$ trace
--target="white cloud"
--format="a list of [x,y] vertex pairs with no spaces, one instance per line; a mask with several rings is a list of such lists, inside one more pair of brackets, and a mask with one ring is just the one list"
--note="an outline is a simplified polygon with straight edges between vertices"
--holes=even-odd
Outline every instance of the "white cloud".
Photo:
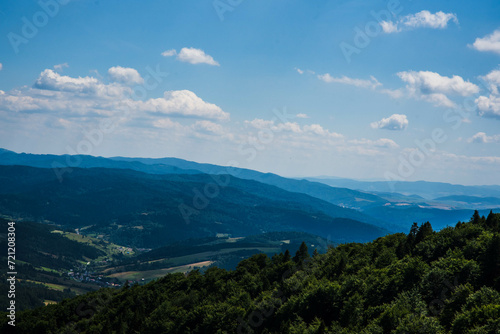
[[469,81],[465,81],[462,77],[455,75],[451,77],[442,76],[437,73],[429,71],[405,71],[397,73],[401,80],[407,83],[406,87],[410,95],[430,102],[437,106],[454,107],[455,103],[452,102],[447,95],[448,94],[464,96],[470,96],[479,92],[479,87]]
[[57,71],[61,71],[65,68],[68,68],[69,67],[68,63],[61,63],[63,64],[58,64],[54,65],[54,69]]
[[106,85],[102,83],[97,79],[92,77],[82,77],[74,78],[67,76],[63,76],[50,69],[43,70],[35,83],[33,87],[43,90],[47,90],[96,95],[104,97],[115,97],[123,95],[123,93],[130,90],[117,84]]
[[374,76],[370,76],[369,80],[365,79],[361,79],[351,78],[346,76],[336,77],[332,76],[328,73],[321,75],[317,75],[318,79],[330,84],[332,82],[350,85],[362,88],[372,89],[380,93],[388,95],[392,98],[396,99],[400,98],[404,96],[404,92],[400,89],[390,89],[382,88],[383,86]]
[[423,100],[429,102],[436,106],[441,107],[453,108],[456,107],[456,104],[448,98],[445,94],[439,93],[434,93],[432,94],[423,94],[418,97],[422,99]]
[[385,138],[381,138],[376,140],[370,140],[366,139],[362,139],[349,141],[350,143],[358,145],[365,145],[371,147],[375,147],[384,148],[395,149],[400,147],[397,143],[390,139]]
[[0,63],[0,72],[3,68],[3,65],[4,64]]
[[371,89],[377,92],[388,95],[392,98],[397,99],[404,97],[414,97],[432,103],[436,106],[455,107],[455,103],[446,95],[452,95],[469,96],[479,92],[479,87],[469,81],[465,81],[462,77],[455,75],[451,77],[442,76],[437,73],[429,71],[405,71],[397,73],[399,78],[406,83],[406,88],[392,89],[383,88],[383,85],[374,76],[370,76],[370,79],[358,79],[345,76],[337,77],[333,77],[328,73],[321,75],[317,75],[318,79],[328,83],[332,82],[350,85],[358,87]]
[[169,49],[171,50],[167,50],[161,53],[162,56],[167,57],[173,56],[177,55],[177,53],[175,49]]
[[500,135],[495,135],[491,136],[485,135],[487,134],[483,132],[479,132],[477,133],[467,140],[470,143],[496,143],[500,142]]
[[453,153],[443,152],[441,157],[452,159],[456,161],[458,161],[462,163],[471,163],[475,164],[479,163],[492,164],[500,164],[500,157],[496,156],[472,156],[458,155]]
[[295,115],[297,116],[295,117],[305,119],[309,118],[309,116],[307,114],[303,113],[299,113]]
[[154,98],[144,101],[137,101],[131,102],[132,107],[137,108],[137,110],[148,112],[155,114],[170,115],[193,117],[198,117],[223,120],[229,119],[229,114],[223,111],[221,108],[214,104],[205,102],[194,93],[188,90],[181,90],[177,91],[165,91],[163,98]]
[[[345,156],[353,157],[356,156],[363,156],[378,157],[390,155],[392,150],[399,148],[399,145],[391,139],[383,138],[372,140],[363,138],[349,140],[339,133],[334,132],[326,128],[319,124],[310,124],[302,126],[294,122],[281,123],[273,120],[256,119],[244,122],[249,127],[240,131],[243,135],[243,142],[257,143],[261,143],[259,150],[277,150],[274,152],[297,152],[293,154],[301,154],[312,155],[317,154],[336,157]],[[265,144],[261,139],[264,134],[266,139]],[[253,133],[252,129],[258,130]]]
[[314,124],[301,126],[295,122],[276,123],[272,120],[255,119],[251,121],[245,121],[245,123],[259,130],[268,129],[272,131],[277,133],[284,132],[288,132],[298,134],[303,134],[316,135],[324,137],[333,138],[343,138],[343,135],[338,133],[329,131],[318,124]]
[[374,76],[370,76],[370,80],[362,79],[351,78],[346,76],[338,77],[334,77],[327,73],[325,74],[317,76],[319,79],[327,83],[331,83],[332,82],[344,84],[351,85],[358,87],[375,89],[377,87],[382,85]]
[[296,71],[300,74],[304,74],[304,71],[299,68],[295,68]]
[[122,118],[155,118],[167,115],[172,116],[219,120],[229,120],[229,115],[216,105],[203,100],[194,93],[188,90],[166,91],[163,97],[143,100],[134,100],[130,98],[132,92],[130,88],[117,83],[105,84],[93,77],[75,78],[67,76],[62,76],[52,70],[48,69],[42,72],[32,88],[25,88],[18,90],[13,90],[7,93],[2,91],[0,95],[0,110],[8,110],[18,112],[34,111],[39,112],[48,112],[69,117],[79,117],[87,119],[97,116],[116,116]]
[[194,130],[197,137],[205,138],[208,136],[214,136],[220,138],[225,138],[230,140],[234,140],[234,135],[231,133],[221,125],[207,120],[198,121],[190,127]]
[[494,70],[484,76],[479,77],[488,87],[491,92],[489,96],[479,96],[475,101],[478,108],[478,114],[482,116],[500,119],[500,70]]
[[200,121],[198,121],[192,126],[195,128],[204,130],[211,133],[218,134],[223,134],[224,132],[223,127],[219,124],[210,121],[204,120]]
[[129,85],[140,84],[144,83],[144,79],[140,75],[136,69],[130,68],[125,68],[120,66],[116,66],[108,69],[108,73],[112,81],[118,82]]
[[381,21],[380,24],[382,28],[382,30],[386,33],[394,33],[402,31],[400,30],[402,29],[398,28],[397,24],[391,21]]
[[480,96],[474,101],[477,105],[478,109],[478,115],[482,116],[494,118],[500,118],[500,96],[495,95],[491,94],[488,96]]
[[498,54],[500,54],[500,29],[497,29],[492,33],[482,38],[476,38],[475,42],[472,45],[473,48],[479,51],[486,52],[494,52]]
[[165,129],[171,129],[169,130],[176,129],[182,129],[183,127],[180,123],[172,121],[171,119],[167,118],[163,118],[155,120],[153,122],[154,127]]
[[481,76],[480,79],[484,80],[488,86],[492,93],[492,94],[499,95],[500,79],[500,70],[494,70],[484,76]]
[[400,89],[380,89],[379,92],[390,96],[390,97],[395,99],[402,98],[404,95],[403,91]]
[[22,111],[31,111],[40,109],[41,107],[32,96],[24,96],[18,91],[14,91],[9,94],[4,92],[0,90],[0,109],[13,111],[17,112]]
[[394,114],[389,117],[376,122],[371,123],[371,127],[375,129],[400,130],[404,130],[408,127],[409,122],[406,115],[400,114]]
[[207,54],[203,50],[199,49],[185,47],[181,49],[179,53],[174,49],[167,50],[161,53],[162,56],[167,57],[176,56],[176,59],[180,61],[185,62],[192,64],[206,64],[214,66],[221,66],[218,62],[213,59],[213,57]]
[[469,81],[465,81],[462,77],[455,75],[451,77],[442,76],[437,73],[429,71],[405,71],[397,73],[397,75],[412,88],[418,90],[424,94],[442,93],[443,94],[457,94],[463,96],[469,96],[479,92],[479,87]]
[[401,22],[406,26],[413,28],[426,27],[435,29],[439,28],[441,29],[446,28],[449,21],[451,20],[458,24],[458,20],[456,14],[450,13],[445,13],[441,11],[437,12],[433,14],[426,10],[422,11],[412,15],[408,15],[402,18]]
[[321,125],[317,124],[312,124],[310,125],[306,125],[303,127],[303,131],[313,133],[320,136],[328,136],[336,138],[340,138],[343,136],[337,133],[333,133],[328,130],[323,128]]
[[184,47],[186,48],[182,48],[177,56],[177,59],[183,62],[187,62],[193,64],[206,64],[214,66],[220,66],[220,64],[216,61],[210,55],[206,54],[203,50],[194,48],[188,48]]
[[393,33],[400,32],[406,29],[425,28],[439,29],[443,29],[447,27],[449,21],[452,21],[458,24],[458,20],[456,14],[450,13],[445,13],[441,11],[434,13],[434,14],[426,10],[421,10],[423,11],[417,13],[404,16],[400,18],[395,22],[391,21],[384,21],[380,22],[381,27],[385,33]]

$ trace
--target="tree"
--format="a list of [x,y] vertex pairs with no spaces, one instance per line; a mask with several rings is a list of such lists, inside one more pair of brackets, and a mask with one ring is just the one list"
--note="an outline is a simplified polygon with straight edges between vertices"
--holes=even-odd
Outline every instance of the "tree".
[[498,214],[493,213],[491,209],[490,212],[487,218],[486,219],[485,223],[488,228],[492,228],[495,231],[499,231],[500,229],[500,215]]
[[416,244],[422,241],[427,237],[433,233],[433,230],[431,225],[429,222],[425,222],[427,223],[422,224],[416,234],[415,240],[415,244]]
[[306,259],[310,257],[309,253],[308,252],[308,248],[305,242],[302,242],[300,246],[298,252],[297,250],[295,257],[294,255],[293,261],[298,264],[301,263]]
[[284,254],[284,257],[283,262],[285,262],[285,263],[291,260],[291,256],[289,250],[287,249]]
[[497,234],[495,234],[492,239],[488,246],[484,255],[484,264],[483,268],[485,283],[486,285],[496,287],[494,288],[499,288],[500,282],[498,278],[500,275],[500,236]]
[[486,226],[488,227],[492,227],[494,223],[494,215],[491,209],[490,212],[487,217],[486,222]]
[[473,215],[471,219],[471,222],[474,224],[479,224],[481,220],[481,218],[477,210],[475,210]]

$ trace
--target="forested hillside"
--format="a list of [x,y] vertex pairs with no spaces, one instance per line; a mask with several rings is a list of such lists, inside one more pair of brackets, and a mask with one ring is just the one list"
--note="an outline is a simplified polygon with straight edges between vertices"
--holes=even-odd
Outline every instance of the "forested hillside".
[[[497,333],[500,329],[500,215],[491,213],[485,219],[476,212],[469,222],[434,232],[430,223],[414,224],[409,233],[388,235],[366,244],[353,243],[338,245],[321,255],[314,252],[311,259],[305,243],[295,254],[281,253],[270,258],[262,253],[242,261],[234,271],[212,268],[203,273],[192,271],[187,274],[171,274],[144,286],[126,286],[119,290],[104,289],[54,305],[20,313],[17,325],[18,333],[295,333]],[[3,330],[7,328],[5,315],[3,318]]]
[[[15,224],[17,243],[15,258],[18,275],[15,277],[19,280],[16,285],[16,306],[20,310],[38,307],[43,305],[45,301],[55,302],[75,295],[75,291],[79,291],[82,285],[67,281],[67,287],[59,284],[62,280],[62,274],[73,268],[78,263],[84,263],[105,255],[102,251],[94,247],[68,239],[57,233],[53,233],[56,227],[30,222],[23,222]],[[0,305],[9,305],[7,293],[9,291],[8,276],[6,270],[0,274],[0,291],[5,292],[0,295]],[[8,244],[7,233],[0,233],[0,262],[7,264]],[[2,232],[7,230],[8,222],[0,217],[0,227]]]
[[387,234],[388,230],[370,224],[375,219],[355,210],[343,208],[306,194],[290,192],[277,187],[255,181],[239,179],[228,175],[218,175],[150,174],[124,169],[98,168],[73,168],[61,182],[52,169],[21,166],[0,166],[0,212],[11,217],[41,222],[51,222],[63,227],[86,228],[86,232],[107,235],[112,242],[135,247],[154,248],[191,238],[211,237],[218,233],[244,236],[277,231],[295,231],[311,233],[340,242],[351,241],[368,241]]

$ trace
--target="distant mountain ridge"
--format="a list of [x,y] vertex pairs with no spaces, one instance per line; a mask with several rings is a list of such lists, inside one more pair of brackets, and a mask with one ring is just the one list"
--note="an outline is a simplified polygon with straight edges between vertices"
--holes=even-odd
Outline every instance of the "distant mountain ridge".
[[484,197],[500,197],[500,186],[494,185],[467,186],[461,185],[438,182],[416,181],[402,181],[398,182],[378,181],[361,181],[349,179],[335,178],[314,178],[308,177],[307,180],[323,183],[335,187],[345,187],[361,191],[376,192],[393,192],[400,193],[404,195],[417,195],[427,199],[433,199],[453,195],[475,196]]
[[304,194],[291,192],[252,180],[245,180],[227,176],[229,180],[227,186],[218,190],[216,196],[206,195],[205,187],[214,182],[213,176],[205,174],[151,174],[125,169],[97,168],[74,168],[60,183],[52,169],[21,166],[0,166],[0,213],[40,221],[46,221],[74,228],[88,227],[88,231],[110,235],[112,241],[122,244],[153,248],[184,239],[214,236],[218,233],[225,233],[237,236],[242,236],[274,231],[297,231],[310,233],[329,238],[338,242],[371,240],[389,233],[385,229],[369,224],[372,218],[355,210],[343,208]]
[[54,174],[61,180],[68,176],[76,168],[94,168],[129,169],[153,175],[194,175],[205,174],[218,175],[229,174],[239,179],[250,180],[278,187],[289,192],[306,194],[334,205],[359,211],[364,214],[363,218],[352,218],[394,231],[406,232],[414,221],[421,223],[432,219],[437,229],[455,224],[457,220],[464,220],[471,216],[473,209],[485,210],[500,208],[495,202],[484,203],[443,200],[442,197],[453,196],[500,197],[500,186],[466,186],[432,182],[399,182],[391,183],[380,181],[360,181],[337,178],[315,178],[297,179],[285,178],[275,174],[258,172],[253,170],[193,162],[175,158],[136,158],[118,157],[108,158],[89,156],[19,154],[8,150],[0,150],[0,165],[20,165],[53,169]]
[[63,168],[90,168],[94,167],[130,169],[151,174],[196,174],[200,173],[211,174],[229,174],[241,179],[254,180],[259,182],[277,186],[285,190],[304,193],[324,200],[336,205],[357,209],[385,204],[387,201],[375,195],[344,188],[332,188],[321,183],[304,180],[289,179],[270,173],[263,173],[249,169],[221,166],[188,161],[176,158],[132,158],[118,157],[108,158],[80,155],[71,156],[67,155],[50,155],[20,154],[10,151],[0,153],[0,165],[21,165],[44,168],[54,168],[57,175],[64,178],[70,171]]

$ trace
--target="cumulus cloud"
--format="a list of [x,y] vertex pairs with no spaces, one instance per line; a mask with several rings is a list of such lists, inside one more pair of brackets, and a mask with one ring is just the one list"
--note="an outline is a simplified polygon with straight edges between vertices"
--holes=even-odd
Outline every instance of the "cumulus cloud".
[[5,92],[0,90],[0,109],[13,111],[17,112],[22,111],[31,111],[40,109],[41,107],[33,97],[24,95],[19,91],[15,90],[9,94]]
[[375,147],[393,149],[399,148],[399,146],[397,143],[390,139],[384,138],[379,138],[381,139],[374,140],[362,139],[349,141],[350,143],[358,145],[365,145],[371,147]]
[[465,81],[462,77],[455,75],[451,77],[442,76],[437,73],[429,71],[405,71],[397,73],[397,74],[401,80],[407,83],[407,89],[412,96],[431,102],[438,106],[453,107],[455,104],[451,101],[447,95],[448,94],[464,96],[469,96],[479,92],[479,87],[469,81]]
[[404,95],[403,91],[400,89],[380,89],[379,92],[387,95],[395,99],[402,98]]
[[[311,152],[316,152],[329,155],[354,157],[355,156],[367,156],[374,157],[389,156],[393,154],[393,150],[399,149],[399,145],[391,139],[384,138],[374,139],[349,139],[340,133],[334,132],[326,128],[319,124],[313,124],[301,125],[295,122],[278,122],[273,120],[257,119],[249,121],[244,121],[247,126],[246,132],[242,131],[249,142],[253,142],[262,143],[261,138],[264,133],[269,140],[261,148],[271,149],[275,149],[279,151],[286,151],[293,149],[308,155],[315,155]],[[252,128],[260,131],[261,135],[253,133]]]
[[178,55],[177,54],[177,59],[183,62],[187,62],[193,64],[206,64],[214,66],[221,66],[218,62],[213,59],[213,57],[205,53],[203,50],[194,48],[182,48]]
[[[357,87],[375,90],[375,91],[389,96],[396,99],[400,98],[404,96],[404,92],[400,89],[391,89],[383,88],[383,86],[374,76],[370,76],[370,79],[363,79],[351,78],[346,76],[336,77],[332,76],[328,73],[321,75],[317,75],[317,78],[327,83],[331,83],[331,82],[344,84],[351,85]],[[311,71],[313,74],[315,73]]]
[[217,137],[216,138],[233,140],[236,137],[226,129],[220,124],[215,123],[211,121],[205,120],[201,120],[195,122],[191,127],[196,137],[203,138],[208,138],[213,137],[211,138]]
[[500,118],[500,94],[499,90],[500,86],[500,70],[494,70],[484,76],[481,76],[480,79],[482,79],[488,87],[490,91],[489,96],[479,96],[475,101],[478,108],[478,114],[481,116],[496,118]]
[[457,161],[461,163],[471,163],[475,164],[479,163],[490,164],[500,164],[500,157],[496,156],[472,156],[458,155],[453,153],[443,152],[441,155],[442,157],[447,159],[448,160],[452,160]]
[[295,68],[296,71],[300,74],[304,74],[304,71],[299,68]]
[[496,143],[500,142],[500,135],[497,135],[489,136],[484,132],[479,132],[477,133],[467,140],[470,143]]
[[164,92],[164,96],[161,98],[150,99],[145,101],[136,101],[130,104],[139,110],[155,114],[172,115],[192,117],[200,117],[214,119],[225,120],[229,119],[229,114],[223,111],[221,108],[214,104],[205,102],[194,93],[188,90],[181,90],[177,91],[168,91]]
[[400,130],[404,130],[408,127],[409,122],[406,115],[400,114],[394,114],[389,117],[376,122],[371,123],[371,127],[375,129]]
[[331,83],[332,82],[344,84],[351,85],[358,87],[375,89],[377,87],[382,85],[375,77],[371,76],[369,80],[352,78],[346,76],[336,77],[331,76],[328,72],[325,74],[316,76],[319,79],[327,83]]
[[167,57],[173,56],[177,55],[177,53],[175,49],[169,49],[171,50],[167,50],[161,53],[162,56]]
[[486,82],[486,83],[492,94],[499,95],[500,79],[500,70],[494,70],[484,76],[481,76],[480,79],[481,79]]
[[176,59],[180,61],[185,62],[192,64],[206,64],[214,66],[221,66],[218,62],[213,59],[213,57],[207,54],[201,49],[183,47],[178,54],[175,49],[168,50],[163,52],[162,56],[168,57],[176,55]]
[[120,66],[116,66],[108,69],[108,73],[112,81],[118,82],[129,85],[140,84],[144,83],[144,79],[140,75],[136,69],[130,68],[125,68]]
[[192,126],[195,128],[201,130],[203,130],[209,133],[217,134],[221,135],[224,134],[224,130],[222,126],[219,124],[210,121],[204,120],[200,121],[198,121]]
[[388,33],[394,33],[402,31],[400,30],[402,29],[398,28],[398,24],[391,21],[381,21],[380,24],[382,28],[383,32]]
[[[0,95],[0,110],[9,110],[18,112],[31,111],[43,112],[48,111],[72,117],[110,116],[119,115],[123,117],[162,117],[166,115],[170,116],[220,120],[229,120],[229,115],[216,105],[205,101],[189,90],[165,91],[163,97],[140,100],[134,100],[130,97],[132,92],[131,88],[115,82],[106,84],[93,77],[81,77],[75,78],[60,75],[52,70],[48,69],[42,72],[32,88],[15,89],[7,93],[2,91]],[[138,78],[133,72],[117,68],[117,71],[110,71],[111,75],[118,76],[122,81],[137,82]],[[131,73],[133,74],[131,78],[126,75]]]
[[295,115],[297,116],[295,117],[305,119],[309,118],[309,116],[307,114],[303,113],[299,113]]
[[77,93],[113,97],[121,96],[125,92],[130,90],[117,84],[112,84],[106,85],[102,83],[97,79],[93,77],[81,77],[75,78],[67,76],[63,76],[56,72],[50,69],[43,70],[35,82],[34,87],[43,90],[49,90],[56,91]]
[[447,94],[457,94],[463,96],[469,96],[479,92],[479,87],[469,81],[465,81],[462,77],[455,75],[451,77],[442,76],[437,73],[429,71],[403,71],[396,74],[411,87],[418,90],[424,94],[440,93]]
[[474,101],[477,105],[478,109],[478,115],[482,116],[500,119],[500,96],[492,94],[488,96],[480,96]]
[[442,29],[447,27],[447,25],[450,20],[458,24],[458,20],[456,14],[450,13],[445,13],[441,11],[437,12],[433,14],[426,10],[417,13],[412,15],[412,14],[403,17],[401,21],[403,25],[407,26],[412,28],[425,27],[436,29],[438,28]]
[[184,128],[180,123],[173,121],[169,118],[163,118],[155,120],[153,122],[154,127],[165,129],[182,129]]
[[456,107],[456,104],[448,98],[445,94],[439,93],[435,93],[431,94],[422,94],[418,96],[414,94],[412,95],[418,97],[423,100],[431,103],[436,106],[441,107],[453,108]]
[[492,33],[484,37],[480,38],[476,38],[475,42],[472,45],[473,48],[479,51],[486,52],[493,52],[499,54],[500,54],[500,29],[497,29]]
[[400,18],[396,22],[390,21],[384,21],[380,22],[381,27],[385,33],[395,33],[410,29],[421,28],[443,29],[447,27],[448,22],[452,21],[458,24],[458,20],[456,14],[450,13],[445,13],[441,11],[434,13],[434,14],[427,10],[423,10],[417,13],[404,16]]
[[58,64],[54,65],[54,69],[57,71],[61,71],[65,68],[68,68],[69,67],[68,63],[61,63],[63,64]]
[[329,131],[318,124],[314,124],[301,126],[298,123],[294,122],[277,123],[272,120],[255,119],[251,121],[245,121],[245,123],[257,129],[268,129],[274,132],[289,132],[297,134],[307,134],[316,135],[324,137],[335,138],[343,138],[343,135],[338,133]]

